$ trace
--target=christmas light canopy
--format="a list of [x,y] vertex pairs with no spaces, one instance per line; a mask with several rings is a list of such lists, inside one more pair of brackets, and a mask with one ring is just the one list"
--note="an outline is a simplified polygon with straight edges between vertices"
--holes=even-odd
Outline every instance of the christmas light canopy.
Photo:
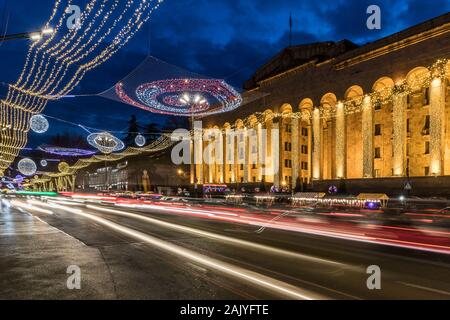
[[134,93],[135,99],[125,91],[123,83],[117,84],[115,88],[117,96],[124,102],[134,106],[151,112],[170,115],[181,116],[192,116],[190,115],[202,116],[231,111],[239,107],[242,102],[242,97],[235,89],[222,80],[212,79],[183,78],[183,79],[160,80],[142,84],[137,87]]
[[35,115],[30,118],[30,127],[33,132],[40,134],[47,132],[49,128],[49,123],[47,119],[43,116],[39,114],[37,115]]
[[7,169],[27,143],[27,134],[30,129],[36,132],[43,133],[47,129],[44,121],[41,117],[37,123],[31,123],[30,118],[34,115],[42,113],[50,100],[55,100],[68,95],[76,88],[88,73],[106,62],[128,43],[145,24],[153,13],[161,4],[164,0],[89,0],[76,3],[80,8],[80,15],[78,21],[72,23],[73,14],[72,10],[66,10],[71,1],[54,0],[53,10],[49,11],[50,16],[39,33],[33,34],[20,76],[15,83],[9,84],[6,98],[0,101],[1,110],[0,125],[0,173]]
[[19,172],[26,176],[31,176],[35,174],[37,170],[37,168],[36,163],[32,160],[28,158],[23,158],[25,159],[20,160],[18,164],[18,168]]
[[105,154],[108,154],[119,151],[125,148],[124,143],[119,139],[111,134],[107,132],[103,132],[99,133],[94,133],[89,135],[87,139],[88,143],[92,146],[96,148],[101,152]]

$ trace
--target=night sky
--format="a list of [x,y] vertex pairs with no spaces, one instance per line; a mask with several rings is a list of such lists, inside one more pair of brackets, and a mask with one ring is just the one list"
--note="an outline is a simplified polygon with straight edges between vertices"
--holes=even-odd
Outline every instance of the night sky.
[[[382,1],[368,0],[323,0],[319,1],[301,0],[166,0],[153,16],[149,25],[143,28],[137,36],[111,60],[88,75],[76,90],[75,94],[88,94],[101,92],[109,88],[124,77],[142,61],[149,51],[153,56],[181,67],[207,76],[224,79],[239,89],[243,82],[262,64],[289,44],[289,16],[292,11],[293,19],[293,44],[302,44],[310,42],[347,39],[359,44],[366,43],[450,11],[450,0],[386,0]],[[109,130],[124,130],[132,113],[137,116],[140,124],[144,125],[150,122],[164,123],[167,119],[135,108],[99,97],[79,97],[50,103],[44,113],[92,127]],[[47,21],[55,0],[0,0],[0,17],[3,31],[7,24],[7,34],[39,30]],[[24,40],[0,44],[0,81],[7,83],[15,82],[22,68],[29,42]],[[366,28],[366,8],[373,3],[382,8],[382,30],[372,32]],[[85,134],[82,130],[56,121],[50,121],[51,129],[46,136],[67,131]],[[46,137],[30,133],[30,147],[45,142]]]

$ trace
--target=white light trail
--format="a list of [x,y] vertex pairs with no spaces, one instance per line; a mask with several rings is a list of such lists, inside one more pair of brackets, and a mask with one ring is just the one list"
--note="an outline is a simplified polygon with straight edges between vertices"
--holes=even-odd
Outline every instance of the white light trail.
[[290,299],[313,300],[319,299],[320,300],[326,299],[326,297],[294,286],[279,280],[219,260],[211,258],[193,251],[135,230],[118,224],[94,215],[86,213],[79,209],[73,209],[62,205],[41,203],[41,206],[64,210],[96,222],[114,230],[154,246],[155,247],[170,253],[198,263],[213,270],[217,271],[247,282],[252,285],[260,287]]
[[345,266],[345,264],[312,256],[302,254],[273,247],[238,239],[209,232],[193,228],[171,223],[148,217],[140,215],[117,210],[100,207],[99,206],[87,205],[87,208],[99,211],[123,216],[144,221],[156,225],[178,231],[180,232],[192,234],[218,240],[228,243],[236,245],[280,255],[292,257],[304,260],[308,260],[319,263],[323,263],[335,265]]

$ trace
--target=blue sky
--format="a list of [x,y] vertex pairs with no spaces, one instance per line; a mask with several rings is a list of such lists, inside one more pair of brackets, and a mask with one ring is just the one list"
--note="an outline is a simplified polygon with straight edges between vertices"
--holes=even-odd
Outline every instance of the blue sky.
[[[289,44],[289,16],[292,12],[294,24],[293,43],[298,44],[320,41],[348,39],[359,44],[366,43],[450,11],[450,1],[446,0],[324,0],[320,1],[300,0],[165,0],[148,25],[121,51],[107,63],[89,74],[76,90],[77,94],[95,93],[105,90],[124,77],[145,58],[148,51],[156,57],[192,71],[212,77],[223,78],[238,88],[264,62]],[[130,116],[135,113],[142,124],[153,121],[162,123],[165,119],[131,107],[97,97],[73,99],[50,103],[44,113],[95,127],[112,130],[122,130]],[[7,25],[7,33],[12,33],[37,30],[45,24],[55,0],[0,0],[1,26]],[[0,81],[7,83],[14,82],[20,73],[27,49],[27,40],[1,44],[0,49]],[[382,12],[382,30],[372,32],[366,28],[367,7],[373,4],[380,5]],[[71,130],[79,130],[51,120],[52,129],[49,134]],[[39,143],[42,138],[31,134],[31,144]]]

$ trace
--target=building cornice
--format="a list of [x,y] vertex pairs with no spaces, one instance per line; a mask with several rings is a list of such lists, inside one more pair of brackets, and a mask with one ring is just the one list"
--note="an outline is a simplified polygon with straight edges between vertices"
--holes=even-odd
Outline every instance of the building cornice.
[[[364,54],[361,54],[355,57],[344,60],[336,64],[335,67],[338,71],[339,70],[373,59],[393,52],[397,51],[409,46],[414,45],[432,38],[437,37],[450,32],[450,22],[437,28],[417,34],[399,41],[383,46],[383,47],[372,50]],[[360,48],[363,49],[364,47]]]

